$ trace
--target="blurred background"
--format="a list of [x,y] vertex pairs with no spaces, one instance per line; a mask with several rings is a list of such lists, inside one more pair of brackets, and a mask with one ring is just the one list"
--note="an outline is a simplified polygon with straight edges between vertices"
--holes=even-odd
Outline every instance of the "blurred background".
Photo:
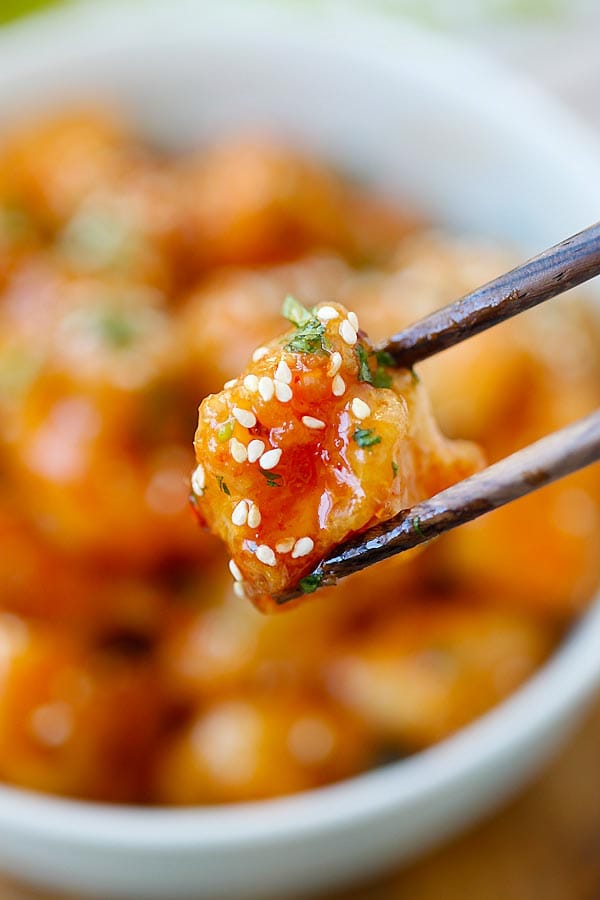
[[[389,898],[424,900],[477,898],[483,900],[593,900],[600,897],[600,793],[598,789],[600,737],[600,703],[566,750],[544,775],[512,804],[484,824],[401,873],[392,873],[377,883],[339,896],[341,900],[385,900]],[[600,129],[600,55],[597,48],[600,35],[600,3],[596,0],[329,0],[339,5],[362,5],[379,10],[382,16],[407,16],[425,27],[458,35],[527,75],[564,101],[576,114],[595,128]],[[0,26],[9,27],[23,17],[37,14],[49,7],[101,2],[106,5],[124,0],[0,0]],[[0,900],[27,900],[40,895],[3,880],[0,873]],[[328,0],[278,0],[282,5],[288,3],[319,5]],[[142,18],[144,0],[127,0],[139,6]]]

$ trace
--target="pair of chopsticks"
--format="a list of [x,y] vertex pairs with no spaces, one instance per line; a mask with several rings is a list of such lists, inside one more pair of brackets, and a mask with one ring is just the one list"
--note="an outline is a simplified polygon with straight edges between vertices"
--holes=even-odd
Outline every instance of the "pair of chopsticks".
[[[600,409],[590,415],[536,442],[449,488],[340,544],[311,572],[322,586],[334,584],[339,579],[420,544],[551,483],[600,459]],[[424,318],[375,349],[390,353],[398,367],[408,367],[568,290],[600,274],[600,222],[556,245],[457,301]],[[276,602],[283,604],[300,595],[299,589],[280,596]]]

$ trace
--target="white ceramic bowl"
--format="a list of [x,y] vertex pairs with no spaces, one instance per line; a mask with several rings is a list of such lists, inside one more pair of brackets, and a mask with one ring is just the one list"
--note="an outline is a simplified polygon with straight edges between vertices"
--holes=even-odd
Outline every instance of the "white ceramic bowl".
[[[324,11],[315,5],[243,3],[141,3],[65,12],[13,29],[0,36],[0,119],[8,121],[36,109],[94,97],[118,101],[145,132],[177,147],[246,127],[265,127],[342,164],[402,198],[409,197],[434,220],[537,250],[597,219],[600,208],[600,148],[568,115],[526,84],[453,43],[392,20],[352,13],[344,3]],[[282,896],[341,883],[410,858],[478,816],[528,778],[563,739],[595,690],[600,677],[600,604],[593,607],[547,665],[511,699],[451,739],[408,760],[331,787],[272,802],[181,811],[103,807],[39,796],[10,788],[0,788],[0,867],[38,883],[111,896],[150,898]]]

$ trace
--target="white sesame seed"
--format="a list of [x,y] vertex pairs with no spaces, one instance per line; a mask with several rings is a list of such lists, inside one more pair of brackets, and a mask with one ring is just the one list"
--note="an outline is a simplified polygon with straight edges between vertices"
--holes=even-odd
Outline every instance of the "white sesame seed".
[[225,391],[226,390],[230,389],[235,386],[237,382],[237,378],[235,378],[225,382],[224,387]]
[[248,461],[252,463],[256,462],[262,455],[265,449],[265,445],[263,441],[259,439],[253,439],[248,445],[247,451],[248,455]]
[[264,346],[260,346],[252,353],[252,359],[255,363],[259,361],[266,356],[269,352],[268,348]]
[[290,384],[292,380],[292,374],[291,370],[289,366],[285,360],[281,359],[278,364],[275,372],[274,377],[277,381],[283,382],[286,384]]
[[247,459],[247,448],[240,441],[233,437],[230,442],[230,451],[233,458],[236,462],[241,463],[245,462]]
[[345,343],[350,346],[354,346],[357,340],[357,333],[349,321],[346,319],[340,323],[339,329],[339,333]]
[[276,559],[274,551],[267,545],[259,545],[256,550],[256,556],[259,561],[268,566],[275,567],[276,563]]
[[371,414],[371,410],[367,403],[365,403],[361,398],[355,397],[352,401],[351,407],[354,414],[357,418],[361,420],[367,418]]
[[293,548],[295,544],[295,538],[291,537],[277,543],[276,548],[277,552],[284,554],[290,552]]
[[347,314],[347,318],[354,330],[358,332],[359,328],[359,323],[358,318],[355,312],[349,311]]
[[330,321],[335,319],[339,317],[338,311],[333,307],[325,305],[321,307],[317,310],[317,314],[318,318],[322,321]]
[[262,469],[267,470],[273,469],[279,462],[282,455],[282,451],[279,447],[268,451],[260,457],[259,464]]
[[239,424],[248,429],[253,428],[256,424],[256,417],[253,412],[235,406],[232,410],[232,414]]
[[232,576],[236,582],[240,582],[243,580],[243,576],[236,562],[232,558],[229,562],[229,569]]
[[332,392],[334,396],[340,397],[344,394],[346,389],[346,385],[344,380],[341,375],[337,374],[333,379],[332,384]]
[[266,376],[264,376],[259,379],[258,386],[258,390],[261,397],[266,403],[273,398],[275,391],[275,386],[273,380]]
[[244,377],[244,387],[249,391],[254,393],[258,391],[258,378],[255,374],[250,374]]
[[258,507],[254,502],[250,502],[250,506],[249,510],[247,523],[250,528],[258,528],[261,522],[262,517],[260,511]]
[[241,599],[245,599],[246,595],[242,583],[238,582],[234,582],[233,587],[233,591],[235,595]]
[[198,465],[193,474],[191,482],[192,484],[192,488],[195,494],[200,495],[204,492],[206,482],[204,466]]
[[311,429],[320,430],[326,428],[326,423],[321,420],[311,416],[302,416],[302,421],[305,426]]
[[342,361],[342,356],[337,350],[331,354],[330,363],[327,372],[328,376],[335,376],[339,371],[341,367]]
[[231,518],[233,524],[240,527],[246,524],[248,515],[248,504],[246,500],[241,500],[235,507],[232,513]]
[[291,387],[283,382],[279,381],[275,381],[275,394],[278,401],[284,403],[288,402],[292,399],[293,393]]
[[309,537],[302,537],[296,541],[292,553],[292,558],[298,558],[306,556],[314,549],[314,541]]

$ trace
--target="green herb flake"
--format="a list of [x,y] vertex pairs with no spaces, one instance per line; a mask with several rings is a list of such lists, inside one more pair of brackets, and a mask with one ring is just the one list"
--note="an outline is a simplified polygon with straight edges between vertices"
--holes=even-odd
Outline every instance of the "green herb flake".
[[231,496],[230,490],[224,480],[223,476],[219,475],[216,477],[218,484],[220,490],[226,495]]
[[393,473],[393,474],[394,479],[397,475],[399,470],[398,464],[394,461],[392,461],[391,465]]
[[314,592],[321,586],[323,579],[323,575],[315,574],[311,574],[301,579],[298,585],[303,594],[309,594]]
[[382,367],[378,367],[372,377],[372,383],[375,388],[390,388],[392,384],[392,376]]
[[217,433],[217,441],[220,443],[224,443],[232,437],[233,433],[234,425],[232,420],[230,420],[225,423],[221,425]]
[[411,368],[410,371],[413,383],[418,385],[421,381],[420,377],[417,373],[414,368]]
[[278,473],[270,471],[264,470],[261,468],[259,468],[260,473],[265,477],[267,481],[267,485],[270,487],[281,487],[283,483],[283,477]]
[[376,356],[377,362],[379,366],[388,367],[395,367],[395,361],[393,356],[388,352],[384,350],[376,351]]
[[373,383],[372,374],[369,365],[367,352],[365,348],[362,344],[358,343],[355,347],[355,352],[357,357],[359,369],[358,376],[360,382]]
[[381,437],[372,430],[370,429],[357,429],[352,436],[356,443],[362,448],[369,448],[381,442]]
[[328,343],[325,337],[326,326],[315,317],[311,316],[296,332],[285,347],[285,349],[291,352],[314,354],[328,352],[329,348]]
[[305,325],[309,321],[314,318],[313,314],[297,300],[289,294],[283,302],[282,311],[282,316],[294,324],[298,327]]
[[420,517],[417,516],[413,518],[412,523],[413,530],[420,536],[425,540],[425,536],[422,531],[420,525]]
[[134,342],[137,336],[137,331],[133,320],[129,319],[115,311],[106,310],[99,313],[96,320],[96,328],[104,343],[115,349],[124,349],[130,347]]

